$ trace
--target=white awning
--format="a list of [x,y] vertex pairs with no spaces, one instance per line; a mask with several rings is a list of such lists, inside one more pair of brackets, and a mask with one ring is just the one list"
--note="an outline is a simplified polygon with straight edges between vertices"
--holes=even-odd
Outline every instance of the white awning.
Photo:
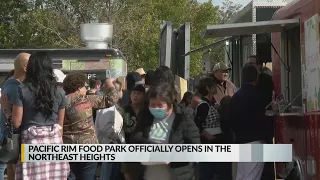
[[225,37],[234,36],[238,36],[255,34],[268,33],[276,32],[280,32],[284,29],[288,29],[294,26],[299,24],[299,19],[288,19],[286,20],[274,20],[268,21],[250,22],[242,23],[224,24],[207,26],[207,28],[202,33],[202,37],[205,38]]

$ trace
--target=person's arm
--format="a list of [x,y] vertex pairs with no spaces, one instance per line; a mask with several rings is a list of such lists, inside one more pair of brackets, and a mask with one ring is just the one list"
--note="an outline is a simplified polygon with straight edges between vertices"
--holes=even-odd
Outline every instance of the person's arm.
[[199,129],[200,133],[202,133],[203,129],[201,126],[206,120],[209,110],[209,105],[207,103],[203,103],[199,105],[196,110],[195,122],[196,124]]
[[20,87],[18,87],[15,100],[13,102],[12,118],[11,123],[12,121],[12,125],[14,128],[18,128],[20,127],[22,123],[23,111],[23,105],[22,98],[23,100],[22,92]]
[[62,91],[58,92],[60,93],[60,102],[58,112],[58,119],[57,123],[62,127],[63,127],[65,116],[65,109],[68,103],[64,93]]
[[20,127],[22,123],[23,111],[23,106],[15,105],[13,105],[12,118],[12,125],[14,128],[18,128]]
[[200,137],[200,135],[199,130],[194,121],[193,116],[191,113],[186,113],[184,119],[185,117],[186,123],[185,122],[186,128],[185,126],[186,131],[184,131],[184,137],[185,137],[193,144],[201,144]]
[[115,105],[118,100],[118,93],[116,89],[114,88],[112,88],[107,94],[103,96],[93,95],[87,95],[88,98],[91,103],[93,108],[98,109],[108,108],[114,105]]
[[1,107],[7,121],[8,120],[12,117],[12,105],[9,101],[7,94],[3,93],[2,92],[1,101]]
[[238,90],[238,89],[232,82],[233,88],[233,92],[234,90],[233,94],[235,94]]
[[63,126],[65,114],[65,108],[61,109],[59,109],[58,114],[58,122],[57,122],[62,128]]
[[1,102],[1,106],[3,110],[5,116],[7,120],[12,117],[12,110],[13,106],[12,105],[15,100],[17,94],[17,90],[18,88],[16,84],[8,84],[4,90],[3,89],[2,95],[3,93],[3,98]]
[[196,119],[195,119],[198,129],[199,127],[200,134],[203,138],[204,137],[208,140],[212,140],[214,137],[212,135],[205,131],[204,130],[202,127],[202,124],[205,122],[208,115],[209,111],[210,108],[208,103],[204,103],[200,104],[197,108]]
[[142,144],[152,144],[153,142],[149,140],[149,139],[143,136],[143,132],[145,127],[146,127],[146,121],[151,120],[145,116],[148,112],[149,111],[146,107],[139,112],[137,122],[136,127],[131,136],[130,141],[131,143]]

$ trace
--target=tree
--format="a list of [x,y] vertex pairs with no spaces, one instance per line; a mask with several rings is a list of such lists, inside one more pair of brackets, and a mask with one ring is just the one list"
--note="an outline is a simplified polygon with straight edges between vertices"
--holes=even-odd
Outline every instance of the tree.
[[[225,0],[222,2],[222,6],[218,7],[218,23],[216,24],[222,24],[226,23],[233,17],[238,13],[242,6],[243,5],[233,3],[231,0]],[[222,43],[210,49],[209,50],[209,55],[213,65],[219,62],[224,62],[225,54],[225,45]],[[222,38],[215,38],[214,41],[221,39]]]
[[222,6],[219,9],[219,19],[220,24],[226,23],[229,20],[237,13],[239,12],[242,7],[242,5],[233,3],[231,0],[225,0],[222,2]]
[[[212,39],[208,39],[206,40],[202,39],[202,38],[200,33],[209,25],[213,25],[218,23],[219,19],[219,17],[218,6],[214,6],[211,1],[207,2],[206,2],[199,5],[194,9],[196,9],[195,14],[191,22],[191,49],[195,49],[206,45],[212,42]],[[193,76],[198,75],[201,73],[202,59],[202,54],[198,53],[197,54],[193,54],[191,55],[190,68],[190,75]]]
[[[85,46],[80,39],[80,24],[92,22],[106,22],[114,24],[114,35],[112,47],[120,49],[124,54],[127,60],[129,72],[141,66],[147,69],[153,69],[157,66],[159,55],[160,27],[163,20],[171,21],[176,27],[186,22],[191,22],[191,49],[197,48],[207,44],[211,41],[209,40],[201,40],[200,33],[208,24],[216,24],[220,22],[219,8],[213,5],[211,1],[206,3],[199,3],[195,0],[173,0],[169,1],[157,0],[107,0],[103,1],[99,0],[18,0],[8,4],[6,0],[0,0],[0,6],[3,2],[2,18],[6,14],[13,15],[13,23],[9,25],[0,25],[0,40],[3,44],[4,48],[76,48]],[[201,54],[191,55],[191,75],[199,74],[201,69]]]

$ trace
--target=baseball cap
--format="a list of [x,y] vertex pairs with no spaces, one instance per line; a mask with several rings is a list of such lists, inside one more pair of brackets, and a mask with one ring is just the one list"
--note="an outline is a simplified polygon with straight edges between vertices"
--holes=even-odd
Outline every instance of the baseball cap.
[[138,72],[132,72],[128,73],[126,77],[127,89],[130,90],[132,89],[134,85],[140,84],[144,84],[142,82],[142,78]]
[[53,72],[57,82],[59,83],[63,83],[63,79],[64,80],[66,76],[62,71],[58,69],[54,69]]
[[215,64],[212,70],[213,72],[216,71],[222,71],[231,70],[231,68],[225,64],[221,62],[220,62],[216,64]]
[[135,72],[139,73],[141,76],[146,75],[146,73],[143,68],[138,68]]
[[145,93],[145,91],[146,91],[144,86],[140,84],[138,84],[134,86],[131,91],[136,91],[140,92]]

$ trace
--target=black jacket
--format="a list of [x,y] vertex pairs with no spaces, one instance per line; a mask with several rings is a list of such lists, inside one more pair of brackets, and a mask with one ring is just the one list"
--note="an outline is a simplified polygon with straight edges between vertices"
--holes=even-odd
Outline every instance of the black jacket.
[[[265,107],[269,105],[272,100],[273,92],[274,87],[273,82],[272,76],[268,75],[270,74],[261,73],[259,76],[259,81],[258,79],[257,87],[256,87],[258,91],[259,91],[261,95],[261,99]],[[268,109],[270,109],[273,107],[269,106]]]
[[261,95],[257,89],[253,85],[249,84],[243,84],[239,90],[235,93],[230,102],[230,117],[232,129],[235,134],[235,143],[243,144],[248,143],[255,141],[260,141],[266,139],[263,125],[265,120],[264,116],[266,111],[264,102],[261,99]]

